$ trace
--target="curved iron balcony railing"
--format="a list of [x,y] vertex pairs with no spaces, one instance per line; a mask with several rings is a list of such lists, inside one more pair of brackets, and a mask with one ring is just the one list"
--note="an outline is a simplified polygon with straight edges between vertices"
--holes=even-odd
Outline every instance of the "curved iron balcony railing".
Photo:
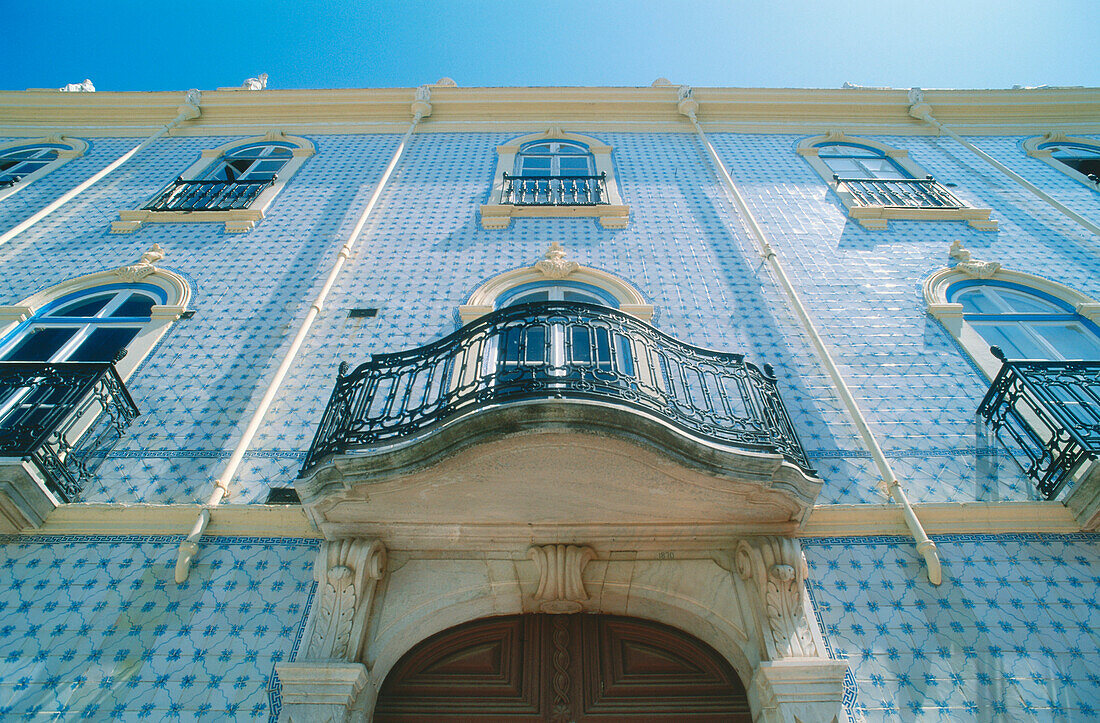
[[154,211],[224,211],[248,208],[263,190],[275,182],[276,176],[267,179],[240,181],[218,180],[186,180],[178,178],[155,197],[142,209]]
[[107,455],[139,412],[111,362],[18,362],[0,361],[0,457],[17,457],[33,462],[41,473],[49,490],[65,503],[77,500]]
[[978,409],[978,415],[985,421],[993,435],[1005,448],[1024,474],[1032,479],[1039,493],[1047,500],[1054,499],[1084,463],[1100,459],[1100,361],[1038,360],[1008,360],[1001,349],[995,346],[990,350],[1003,364]]
[[508,307],[479,318],[437,342],[412,350],[375,356],[349,373],[342,363],[333,392],[303,466],[302,476],[327,456],[412,435],[490,405],[542,399],[588,400],[638,410],[703,440],[747,450],[779,454],[809,474],[814,474],[779,394],[771,366],[760,368],[744,360],[743,355],[709,350],[685,344],[618,310],[578,302],[539,302]]
[[843,178],[834,174],[833,178],[837,184],[837,191],[847,191],[858,206],[953,209],[963,208],[964,204],[931,176],[921,179]]
[[606,172],[597,175],[581,176],[515,176],[507,173],[503,174],[502,197],[501,203],[519,206],[558,206],[597,205],[609,203],[606,188]]

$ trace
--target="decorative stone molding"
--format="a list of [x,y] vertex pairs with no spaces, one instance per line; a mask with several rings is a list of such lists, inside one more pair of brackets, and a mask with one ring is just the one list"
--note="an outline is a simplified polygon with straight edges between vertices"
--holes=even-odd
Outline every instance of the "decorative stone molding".
[[606,272],[588,267],[566,259],[568,251],[558,242],[552,242],[544,257],[531,266],[506,272],[490,279],[473,292],[466,304],[459,306],[459,314],[463,325],[493,311],[498,297],[510,290],[524,284],[568,277],[572,281],[588,284],[603,290],[617,300],[620,310],[648,323],[653,317],[653,306],[647,303],[639,291],[626,281]]
[[591,547],[585,546],[558,544],[529,547],[528,557],[534,561],[539,571],[539,584],[534,597],[540,602],[539,608],[542,612],[559,614],[580,612],[582,604],[588,600],[582,578],[583,571],[588,562],[596,558],[596,553]]
[[318,584],[317,595],[311,617],[304,660],[329,660],[353,662],[359,659],[366,627],[376,587],[386,570],[386,551],[381,541],[365,539],[339,539],[325,542],[318,554],[314,569],[314,577]]
[[135,264],[118,268],[113,272],[122,280],[129,283],[135,283],[156,272],[155,263],[165,258],[165,251],[156,243],[141,256],[139,261]]
[[1096,139],[1076,136],[1068,136],[1062,131],[1051,131],[1042,136],[1028,139],[1022,145],[1028,156],[1038,159],[1055,169],[1094,190],[1100,190],[1100,183],[1093,180],[1087,175],[1054,158],[1051,150],[1040,147],[1054,143],[1062,143],[1080,145],[1090,148],[1100,154],[1100,143]]
[[1001,264],[996,262],[985,262],[972,259],[971,252],[965,249],[960,240],[955,240],[949,250],[949,257],[958,260],[954,268],[959,271],[980,279],[990,279],[1001,268]]
[[844,677],[848,664],[842,660],[820,659],[793,659],[760,663],[748,686],[749,699],[756,723],[833,723],[839,719],[844,693]]
[[833,172],[820,157],[818,145],[825,143],[849,143],[876,150],[897,163],[911,178],[922,179],[929,176],[926,170],[910,158],[907,150],[896,148],[868,138],[852,136],[834,128],[821,135],[803,139],[796,145],[796,152],[803,157],[834,192],[851,217],[868,230],[885,230],[889,219],[910,220],[965,220],[972,228],[985,231],[996,231],[998,222],[990,219],[991,209],[966,207],[956,209],[895,207],[891,206],[862,206],[857,204],[851,193],[839,189]]
[[798,539],[769,536],[740,540],[736,548],[735,559],[737,572],[747,584],[753,615],[757,625],[764,658],[770,660],[806,657],[819,657],[821,653],[810,629],[805,596],[805,581],[809,573]]
[[95,87],[91,80],[86,78],[83,82],[77,83],[70,83],[58,88],[62,92],[80,92],[95,93]]
[[[512,217],[596,217],[603,228],[625,229],[629,221],[629,207],[622,202],[611,158],[612,147],[594,138],[567,132],[557,126],[551,126],[546,131],[517,138],[504,145],[497,147],[497,164],[493,183],[488,202],[480,207],[481,223],[484,229],[503,229],[509,227]],[[568,140],[586,145],[594,157],[596,174],[605,173],[607,204],[568,206],[519,206],[501,203],[503,195],[503,177],[505,173],[512,173],[515,165],[515,157],[523,146],[529,143],[547,140]]]
[[415,90],[414,99],[411,108],[411,113],[415,116],[422,118],[429,117],[432,113],[432,106],[430,102],[431,96],[431,87],[428,85],[421,85]]
[[566,260],[567,253],[559,242],[554,241],[542,259],[533,266],[550,279],[562,279],[579,269],[580,265],[577,261]]
[[282,687],[283,707],[279,716],[280,723],[340,723],[366,720],[365,714],[355,708],[357,700],[369,681],[368,669],[361,663],[326,662],[308,662],[278,663],[275,669]]

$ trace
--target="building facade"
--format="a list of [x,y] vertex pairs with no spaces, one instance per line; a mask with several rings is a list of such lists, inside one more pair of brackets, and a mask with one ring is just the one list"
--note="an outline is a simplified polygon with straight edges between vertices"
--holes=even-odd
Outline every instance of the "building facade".
[[154,93],[0,92],[0,558],[0,719],[119,720],[1089,720],[1100,715],[1100,547],[1093,532],[1100,518],[1100,188],[1100,93],[1093,89],[978,91],[694,89],[659,81],[649,88],[460,88],[446,80],[416,89]]

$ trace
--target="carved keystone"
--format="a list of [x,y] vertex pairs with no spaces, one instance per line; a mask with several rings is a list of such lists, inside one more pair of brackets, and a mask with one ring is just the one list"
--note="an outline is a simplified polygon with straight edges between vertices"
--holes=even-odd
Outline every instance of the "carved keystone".
[[364,642],[365,630],[377,583],[385,575],[387,557],[385,548],[379,540],[357,539],[344,539],[325,542],[318,554],[314,569],[314,576],[318,584],[318,592],[312,615],[305,660],[329,660],[357,662]]
[[576,271],[579,267],[579,263],[571,260],[566,260],[567,252],[558,241],[553,241],[543,258],[533,266],[548,278],[553,279],[561,279]]
[[587,546],[553,544],[529,547],[528,557],[534,561],[539,569],[540,581],[535,597],[540,603],[540,609],[547,613],[563,614],[579,612],[582,608],[582,603],[588,600],[582,579],[582,574],[587,563],[596,557],[594,550]]
[[797,539],[779,537],[762,537],[739,541],[735,555],[737,571],[747,587],[765,658],[772,660],[794,657],[818,657],[820,653],[809,628],[804,592],[808,569]]

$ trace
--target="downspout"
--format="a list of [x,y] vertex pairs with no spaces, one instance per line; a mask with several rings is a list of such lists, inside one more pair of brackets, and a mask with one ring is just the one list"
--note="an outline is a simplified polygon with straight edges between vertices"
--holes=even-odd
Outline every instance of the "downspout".
[[283,357],[260,402],[222,472],[214,481],[214,489],[186,538],[180,543],[175,570],[175,579],[178,584],[187,580],[193,560],[199,549],[199,541],[211,520],[211,510],[229,496],[229,486],[235,476],[246,453],[310,330],[366,223],[404,152],[411,136],[422,118],[431,115],[430,92],[427,86],[420,86],[411,107],[413,119],[375,187],[350,234],[337,253],[337,258],[316,298],[312,303],[293,340]]
[[928,123],[950,137],[1052,207],[1084,228],[1094,235],[1100,236],[1100,226],[1075,212],[985,152],[970,143],[957,133],[934,118],[931,106],[924,101],[922,91],[918,88],[914,88],[909,91],[909,116]]
[[5,244],[13,238],[33,226],[122,165],[132,157],[185,121],[196,119],[201,115],[200,104],[200,91],[193,89],[187,92],[184,102],[177,110],[179,114],[155,133],[96,173],[5,233],[0,236],[0,245]]
[[692,88],[680,87],[678,110],[690,120],[740,217],[757,243],[761,255],[768,264],[809,336],[823,366],[827,372],[839,396],[846,407],[892,498],[902,506],[905,523],[916,542],[916,549],[926,562],[929,580],[934,586],[942,583],[942,569],[936,545],[927,535],[889,462],[829,352],[808,311],[786,273],[780,260],[770,243],[767,236],[754,217],[733,179],[704,132],[696,117],[698,103],[693,97]]

